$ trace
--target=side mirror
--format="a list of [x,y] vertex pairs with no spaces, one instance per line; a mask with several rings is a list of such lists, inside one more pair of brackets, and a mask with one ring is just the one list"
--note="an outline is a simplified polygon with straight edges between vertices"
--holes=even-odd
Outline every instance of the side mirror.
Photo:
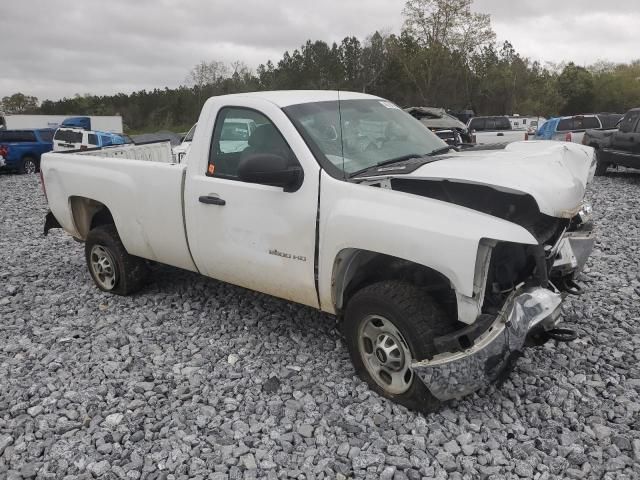
[[256,153],[247,156],[241,160],[238,166],[238,176],[240,180],[249,183],[254,183],[268,185],[283,188],[285,192],[292,192],[297,190],[301,186],[303,178],[303,171],[301,167],[297,166],[290,166],[288,160],[280,155],[261,153]]

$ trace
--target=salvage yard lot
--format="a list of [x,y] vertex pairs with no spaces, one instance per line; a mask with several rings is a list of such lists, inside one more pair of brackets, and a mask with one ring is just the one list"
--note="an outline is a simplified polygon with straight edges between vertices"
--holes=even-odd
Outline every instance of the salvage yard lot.
[[595,179],[587,196],[593,204],[598,237],[596,248],[581,279],[587,292],[564,303],[565,323],[581,334],[576,342],[528,349],[502,387],[492,386],[463,400],[449,403],[440,413],[421,416],[380,398],[355,376],[346,349],[331,317],[313,310],[165,266],[154,266],[152,282],[139,294],[126,298],[101,293],[93,284],[85,265],[83,247],[58,229],[45,238],[42,233],[46,204],[36,176],[0,175],[0,478],[157,478],[401,478],[577,478],[617,478],[640,477],[640,173],[618,172]]

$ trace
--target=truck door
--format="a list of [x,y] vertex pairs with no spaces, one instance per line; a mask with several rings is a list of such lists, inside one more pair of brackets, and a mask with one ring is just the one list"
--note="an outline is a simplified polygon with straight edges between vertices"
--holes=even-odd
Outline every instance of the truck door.
[[[185,218],[189,242],[193,258],[200,272],[208,276],[237,285],[315,307],[319,307],[315,281],[316,224],[318,204],[319,167],[294,127],[279,108],[272,104],[261,111],[242,106],[222,107],[210,124],[200,122],[189,157],[188,176],[185,191]],[[304,175],[301,184],[293,191],[265,184],[242,182],[239,177],[238,166],[248,155],[275,155],[286,158],[290,167],[302,167]]]
[[640,140],[638,132],[636,132],[636,127],[640,119],[640,111],[630,111],[625,115],[620,124],[619,129],[612,134],[611,145],[613,149],[631,153],[635,147],[636,142]]

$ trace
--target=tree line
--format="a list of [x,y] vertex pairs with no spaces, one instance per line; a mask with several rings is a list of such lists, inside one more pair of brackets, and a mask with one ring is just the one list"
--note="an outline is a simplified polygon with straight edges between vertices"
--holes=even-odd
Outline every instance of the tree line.
[[331,44],[321,40],[310,40],[292,52],[286,51],[279,60],[266,62],[253,71],[240,61],[227,64],[215,60],[202,62],[192,68],[181,87],[148,90],[104,96],[88,95],[38,103],[37,99],[20,94],[2,98],[2,109],[7,113],[26,112],[48,114],[65,114],[122,115],[128,131],[135,132],[165,129],[184,132],[196,121],[202,105],[209,96],[248,91],[283,89],[335,89],[360,91],[385,97],[402,106],[437,106],[455,110],[470,109],[481,115],[524,114],[548,116],[594,112],[622,112],[640,105],[640,60],[619,64],[600,62],[584,68],[571,62],[564,64],[543,64],[520,55],[509,42],[498,44],[488,15],[471,11],[473,0],[407,0],[403,11],[404,23],[400,33],[375,32],[363,40],[350,36]]

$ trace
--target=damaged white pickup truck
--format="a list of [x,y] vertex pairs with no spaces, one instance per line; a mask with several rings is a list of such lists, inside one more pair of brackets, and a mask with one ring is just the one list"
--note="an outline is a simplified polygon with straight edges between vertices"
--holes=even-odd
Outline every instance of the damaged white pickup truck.
[[204,106],[189,154],[184,163],[176,164],[167,145],[122,146],[95,151],[45,154],[42,163],[42,180],[51,210],[45,222],[45,231],[58,226],[85,243],[86,263],[98,288],[124,296],[142,287],[150,259],[336,314],[341,322],[355,370],[376,392],[414,409],[429,410],[446,400],[468,394],[496,379],[528,341],[561,340],[571,333],[556,328],[563,296],[581,291],[574,280],[593,248],[588,206],[583,203],[584,191],[596,168],[593,149],[575,144],[544,142],[516,142],[499,151],[456,152],[415,119],[387,100],[364,94],[322,91],[292,91],[239,94],[210,98]]

